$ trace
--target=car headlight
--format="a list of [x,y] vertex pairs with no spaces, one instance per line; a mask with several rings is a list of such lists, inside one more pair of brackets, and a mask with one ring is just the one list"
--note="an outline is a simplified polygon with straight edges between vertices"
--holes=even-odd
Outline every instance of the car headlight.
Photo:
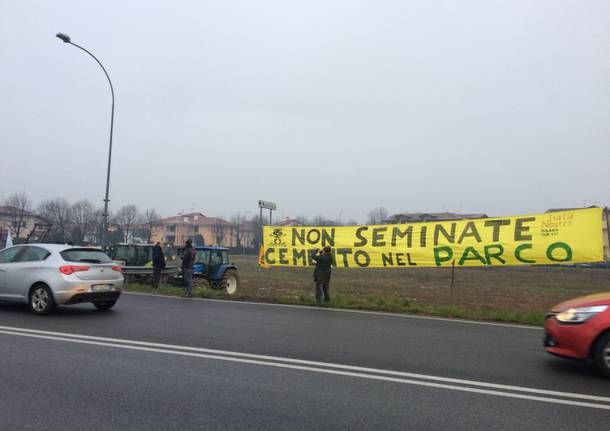
[[565,311],[561,312],[556,315],[556,319],[561,322],[568,323],[581,323],[587,320],[595,315],[608,309],[608,305],[601,305],[597,306],[585,307],[572,308]]

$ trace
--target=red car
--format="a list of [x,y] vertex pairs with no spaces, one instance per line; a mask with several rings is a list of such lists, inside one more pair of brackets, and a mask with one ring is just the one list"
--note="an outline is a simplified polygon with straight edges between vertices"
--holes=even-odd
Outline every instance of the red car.
[[610,291],[577,298],[557,305],[546,315],[544,328],[545,330],[544,345],[548,353],[562,357],[583,360],[592,359],[605,376],[610,377]]

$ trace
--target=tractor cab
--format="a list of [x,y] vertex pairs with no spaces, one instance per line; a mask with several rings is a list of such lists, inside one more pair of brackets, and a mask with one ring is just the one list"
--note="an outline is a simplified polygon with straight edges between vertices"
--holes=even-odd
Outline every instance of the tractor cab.
[[228,251],[228,249],[220,247],[211,247],[202,246],[198,247],[195,247],[197,253],[193,267],[193,273],[199,275],[205,276],[206,278],[219,279],[218,272],[225,266],[230,265]]
[[152,252],[153,244],[131,244],[121,243],[110,246],[107,251],[108,254],[114,262],[122,266],[152,266]]

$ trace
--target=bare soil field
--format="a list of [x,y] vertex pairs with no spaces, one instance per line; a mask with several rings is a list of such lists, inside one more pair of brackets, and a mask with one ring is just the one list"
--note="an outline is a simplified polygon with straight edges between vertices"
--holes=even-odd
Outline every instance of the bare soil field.
[[[331,284],[331,295],[338,306],[395,311],[412,311],[436,314],[453,314],[458,316],[494,319],[539,322],[544,313],[552,306],[564,300],[579,296],[602,291],[610,291],[610,270],[602,268],[534,266],[528,267],[509,267],[455,268],[453,289],[451,289],[451,268],[359,269],[333,269]],[[312,276],[313,268],[282,268],[262,269],[258,267],[256,258],[252,256],[232,256],[234,263],[238,266],[241,284],[239,291],[240,296],[273,302],[313,303],[314,287]]]

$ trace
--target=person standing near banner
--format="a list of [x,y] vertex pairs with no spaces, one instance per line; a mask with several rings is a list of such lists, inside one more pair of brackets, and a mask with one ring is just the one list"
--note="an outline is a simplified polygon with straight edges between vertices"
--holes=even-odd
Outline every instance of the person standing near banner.
[[316,263],[316,265],[313,276],[316,287],[316,304],[321,305],[322,293],[323,293],[325,302],[328,303],[330,300],[330,296],[329,287],[331,275],[331,270],[333,259],[330,246],[325,246],[323,249],[319,249],[314,251],[311,257]]

